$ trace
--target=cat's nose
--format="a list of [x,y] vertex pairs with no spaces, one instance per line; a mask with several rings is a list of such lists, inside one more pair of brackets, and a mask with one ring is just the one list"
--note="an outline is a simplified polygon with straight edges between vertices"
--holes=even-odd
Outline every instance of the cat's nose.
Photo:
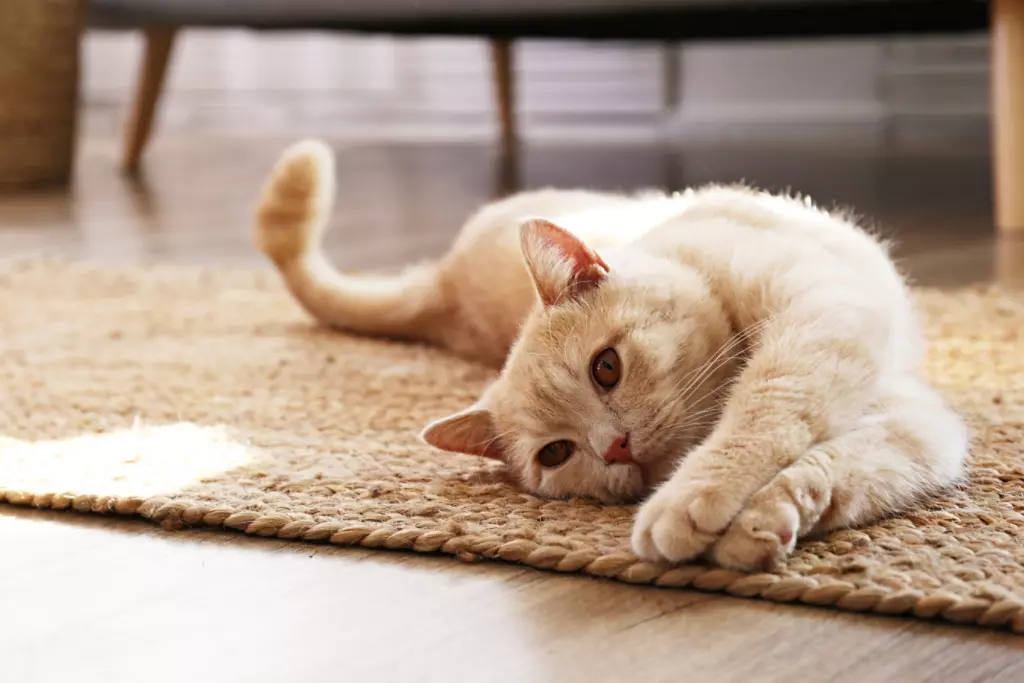
[[622,435],[615,438],[605,453],[603,457],[606,464],[623,463],[630,463],[634,461],[630,450],[628,435]]

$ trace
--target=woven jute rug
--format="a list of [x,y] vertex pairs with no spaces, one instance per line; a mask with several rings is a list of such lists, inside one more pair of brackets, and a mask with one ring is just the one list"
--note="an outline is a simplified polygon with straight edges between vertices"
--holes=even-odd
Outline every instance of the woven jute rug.
[[440,453],[420,444],[415,436],[426,421],[467,405],[491,377],[489,371],[427,348],[350,337],[312,325],[269,271],[99,267],[55,262],[0,262],[0,501],[43,508],[140,515],[170,527],[209,526],[289,539],[444,553],[468,560],[493,559],[666,587],[692,587],[737,595],[1024,630],[1024,296],[987,289],[917,292],[931,344],[925,370],[967,417],[975,437],[966,487],[899,518],[801,545],[781,573],[748,575],[704,566],[663,567],[637,561],[628,548],[632,508],[537,500],[509,485],[499,465]]

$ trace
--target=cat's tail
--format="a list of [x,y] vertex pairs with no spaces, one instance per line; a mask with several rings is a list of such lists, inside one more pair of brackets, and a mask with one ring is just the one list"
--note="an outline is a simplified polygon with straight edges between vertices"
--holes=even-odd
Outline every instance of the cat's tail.
[[335,186],[334,158],[329,146],[318,140],[304,140],[293,144],[283,152],[263,187],[256,214],[254,237],[257,246],[278,268],[288,289],[308,313],[325,324],[364,334],[401,337],[428,341],[445,309],[436,266],[429,264],[410,268],[395,276],[350,275],[339,272],[326,258],[321,247],[322,236],[332,208]]

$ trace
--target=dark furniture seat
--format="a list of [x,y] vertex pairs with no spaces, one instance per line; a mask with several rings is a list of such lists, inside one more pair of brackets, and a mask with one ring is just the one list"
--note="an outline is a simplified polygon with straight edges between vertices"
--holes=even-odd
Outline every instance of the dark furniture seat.
[[242,26],[260,29],[324,29],[423,34],[476,35],[511,38],[531,37],[654,38],[673,40],[904,33],[925,33],[980,30],[988,27],[988,3],[975,0],[92,0],[91,17],[95,24],[114,27],[161,26]]

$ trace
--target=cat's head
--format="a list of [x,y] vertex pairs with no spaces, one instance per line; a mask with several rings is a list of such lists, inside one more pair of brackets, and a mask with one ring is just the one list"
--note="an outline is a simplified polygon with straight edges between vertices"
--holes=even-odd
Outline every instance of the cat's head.
[[729,318],[698,273],[665,259],[626,250],[609,253],[609,264],[572,234],[544,220],[530,220],[521,227],[521,249],[540,301],[524,323],[500,375],[474,406],[428,425],[422,438],[439,449],[498,459],[506,463],[526,490],[549,499],[588,496],[607,502],[637,501],[670,474],[677,461],[714,423],[726,380],[735,372],[736,360],[718,363],[735,355],[729,347],[733,336]]

